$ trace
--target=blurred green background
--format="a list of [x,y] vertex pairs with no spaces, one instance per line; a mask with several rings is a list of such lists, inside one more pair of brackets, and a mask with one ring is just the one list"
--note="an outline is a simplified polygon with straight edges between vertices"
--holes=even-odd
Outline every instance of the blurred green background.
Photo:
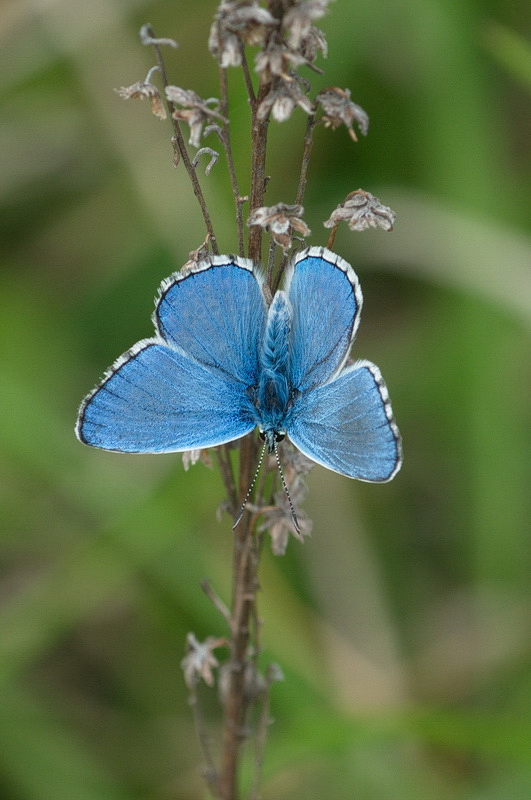
[[[349,191],[362,186],[399,214],[394,233],[339,231],[335,247],[359,272],[366,304],[354,355],[378,362],[389,385],[405,448],[405,466],[392,484],[379,486],[356,483],[316,467],[310,476],[306,509],[314,521],[314,536],[302,545],[292,540],[285,558],[274,558],[266,546],[261,570],[264,661],[280,662],[287,681],[272,688],[272,725],[265,760],[263,797],[279,800],[525,800],[531,796],[530,521],[531,250],[529,233],[531,48],[525,33],[530,14],[526,0],[337,0],[322,22],[330,49],[323,77],[307,72],[315,92],[327,85],[347,86],[372,119],[369,135],[354,146],[344,129],[317,132],[305,206],[311,245],[327,243],[322,222]],[[2,238],[1,377],[0,797],[10,800],[184,800],[207,797],[200,775],[201,760],[179,667],[186,633],[224,635],[223,622],[198,587],[204,576],[228,599],[230,580],[230,519],[215,520],[223,495],[219,475],[199,464],[185,474],[179,456],[138,457],[100,452],[79,445],[72,431],[79,401],[118,354],[152,331],[150,316],[159,281],[183,264],[205,235],[184,171],[171,169],[170,125],[152,118],[145,103],[121,100],[112,88],[140,81],[155,61],[138,40],[139,25],[150,21],[158,35],[176,38],[181,48],[166,53],[171,82],[207,97],[218,94],[216,66],[205,45],[216,2],[116,0],[5,0],[0,9],[2,126],[0,197]],[[271,132],[269,201],[293,202],[304,123],[301,111]],[[221,163],[204,183],[222,251],[236,250],[232,203]],[[233,129],[245,170],[247,105],[238,73],[233,72]],[[215,730],[216,698],[206,690],[205,711]]]

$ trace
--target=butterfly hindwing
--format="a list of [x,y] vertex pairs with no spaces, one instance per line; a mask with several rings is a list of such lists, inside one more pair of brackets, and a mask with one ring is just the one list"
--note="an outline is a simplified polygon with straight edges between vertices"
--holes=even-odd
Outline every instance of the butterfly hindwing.
[[179,349],[170,347],[161,339],[155,338],[141,341],[116,361],[104,380],[82,403],[76,430],[79,439],[87,444],[104,449],[135,453],[153,453],[174,452],[213,446],[239,438],[252,430],[256,424],[248,414],[246,398],[240,383],[212,371],[190,358]]
[[362,301],[362,294],[356,274],[347,262],[326,249],[313,247],[299,254],[288,274],[286,291],[292,308],[291,359],[290,377],[292,385],[298,390],[303,391],[322,384],[330,380],[345,363],[358,325]]
[[286,428],[289,438],[308,457],[326,467],[349,477],[371,482],[385,482],[391,480],[400,468],[402,459],[400,435],[392,414],[387,388],[378,368],[368,361],[361,361],[344,370],[338,377],[330,382],[303,393],[296,399]]

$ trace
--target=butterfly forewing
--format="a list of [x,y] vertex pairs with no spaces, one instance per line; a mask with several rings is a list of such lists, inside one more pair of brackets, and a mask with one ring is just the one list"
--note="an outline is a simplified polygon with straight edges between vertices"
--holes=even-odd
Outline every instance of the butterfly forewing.
[[160,335],[170,343],[175,343],[189,355],[210,368],[247,384],[256,383],[258,374],[259,352],[265,325],[266,311],[259,278],[252,269],[251,262],[231,256],[212,256],[210,260],[201,264],[193,271],[184,277],[177,273],[162,284],[156,307],[154,320]]
[[288,276],[288,295],[292,308],[291,355],[290,377],[293,387],[301,392],[329,381],[345,363],[357,328],[362,301],[362,295],[357,278],[350,265],[338,256],[323,248],[311,248],[299,254]]

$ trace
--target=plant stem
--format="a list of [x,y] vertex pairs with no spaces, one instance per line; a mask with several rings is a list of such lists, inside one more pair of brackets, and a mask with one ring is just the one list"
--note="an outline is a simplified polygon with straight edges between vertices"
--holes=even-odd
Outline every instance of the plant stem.
[[313,144],[313,129],[315,122],[315,116],[311,114],[308,118],[305,135],[302,161],[298,187],[295,202],[298,205],[302,205],[307,182],[307,176]]
[[[242,207],[244,200],[240,195],[234,163],[231,142],[230,129],[229,125],[226,121],[222,127],[222,132],[221,137],[227,160],[227,163],[231,184],[236,210],[236,217],[238,236],[238,241],[239,255],[244,257],[244,243]],[[228,121],[229,115],[228,93],[227,78],[227,69],[219,67],[220,83],[220,110],[223,117]]]
[[[266,175],[265,171],[268,127],[269,123],[269,115],[264,119],[258,118],[258,110],[262,101],[268,93],[270,88],[270,83],[261,83],[256,98],[252,104],[252,129],[251,133],[252,155],[250,198],[250,211],[263,206],[266,184]],[[248,257],[255,263],[261,263],[262,227],[258,225],[254,225],[250,228],[248,244]]]
[[330,232],[328,241],[326,245],[328,249],[332,249],[336,235],[338,229],[338,225],[335,226],[335,227],[331,229],[331,232]]
[[[219,788],[221,800],[238,800],[238,770],[241,745],[246,737],[246,721],[250,695],[246,690],[246,682],[249,677],[249,669],[254,664],[248,657],[251,634],[251,622],[256,613],[255,607],[258,584],[257,574],[258,560],[257,541],[254,536],[253,517],[249,512],[245,512],[234,533],[233,554],[233,584],[230,623],[230,652],[227,687],[224,699],[224,714],[221,763]],[[251,480],[256,459],[256,444],[253,436],[248,436],[242,441],[240,453],[240,493],[243,498]]]
[[[172,116],[176,106],[166,98],[166,102],[174,131],[175,145],[186,169],[189,175],[194,193],[199,203],[208,234],[212,249],[215,254],[219,253],[217,242],[212,223],[201,187],[194,167],[188,154],[180,126],[178,120]],[[152,44],[156,57],[161,76],[162,82],[165,89],[169,84],[165,64],[159,43],[153,42]],[[152,27],[146,24],[145,30],[148,35],[154,39],[155,37]]]

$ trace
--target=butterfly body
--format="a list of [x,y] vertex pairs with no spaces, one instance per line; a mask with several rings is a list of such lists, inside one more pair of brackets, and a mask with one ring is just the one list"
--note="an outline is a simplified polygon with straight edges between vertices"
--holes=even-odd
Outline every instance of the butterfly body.
[[80,409],[76,432],[82,442],[101,448],[129,452],[172,452],[215,446],[243,437],[257,426],[270,451],[286,435],[308,457],[334,471],[363,480],[380,482],[390,480],[401,466],[401,443],[384,381],[376,365],[363,360],[345,367],[359,320],[362,297],[357,277],[349,264],[324,248],[311,248],[299,254],[288,271],[285,289],[277,292],[268,308],[262,290],[263,278],[250,262],[230,256],[212,257],[185,276],[176,273],[161,285],[154,316],[156,336],[139,342],[112,365],[101,384],[85,398]]

